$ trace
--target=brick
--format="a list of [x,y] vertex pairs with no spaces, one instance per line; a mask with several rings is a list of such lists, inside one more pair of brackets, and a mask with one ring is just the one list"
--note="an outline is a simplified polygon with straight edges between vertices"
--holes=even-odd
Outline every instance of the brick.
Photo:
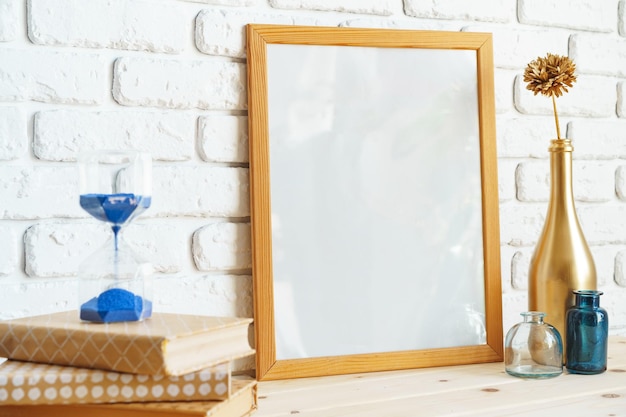
[[576,64],[577,73],[588,73],[622,77],[626,76],[626,39],[615,39],[605,35],[593,34],[575,34],[570,37],[570,56]]
[[34,153],[39,159],[53,161],[75,161],[78,151],[94,149],[130,149],[150,152],[154,160],[171,161],[188,161],[194,156],[196,117],[190,114],[173,112],[138,112],[130,110],[120,111],[91,112],[67,110],[52,110],[35,113],[33,148]]
[[276,24],[289,25],[294,23],[294,18],[289,16],[276,14],[263,14],[256,12],[249,12],[237,10],[233,11],[221,9],[207,9],[200,12],[196,19],[195,41],[198,49],[205,54],[226,56],[238,58],[244,58],[246,55],[246,25],[253,23]]
[[510,293],[512,290],[511,282],[512,272],[512,260],[514,255],[516,251],[512,246],[506,245],[500,245],[500,254],[501,276],[501,283],[502,293]]
[[620,200],[626,201],[626,166],[622,165],[617,167],[615,177],[615,190],[617,195]]
[[76,166],[0,166],[0,199],[3,203],[0,218],[7,219],[40,219],[57,217],[61,218],[72,217],[83,217],[84,215],[78,203],[78,183]]
[[622,250],[617,253],[615,260],[615,265],[614,280],[617,285],[621,287],[626,287],[626,250]]
[[[581,75],[570,91],[557,99],[557,109],[559,116],[596,117],[611,117],[615,115],[615,104],[617,100],[617,91],[615,81],[609,78],[589,75]],[[515,106],[519,112],[526,114],[553,114],[552,102],[551,98],[539,94],[535,96],[532,92],[526,89],[522,76],[518,75],[515,81]]]
[[18,240],[18,236],[15,230],[11,227],[7,225],[0,225],[0,276],[6,276],[14,274],[21,263],[20,254],[21,245],[19,243],[21,239]]
[[515,16],[515,3],[505,0],[497,0],[489,2],[468,2],[464,0],[449,0],[445,1],[433,0],[404,0],[404,11],[408,16],[424,18],[470,20],[492,22],[509,22],[513,20]]
[[253,317],[252,288],[252,277],[248,275],[212,275],[208,276],[180,276],[170,279],[160,279],[158,284],[155,288],[155,303],[160,306],[161,311],[168,311],[181,313],[220,316]]
[[185,61],[133,58],[119,58],[114,65],[113,95],[118,104],[133,106],[147,106],[171,108],[197,108],[207,110],[243,110],[247,109],[246,84],[246,69],[243,63],[219,61]]
[[33,43],[42,45],[57,46],[55,45],[94,48],[105,48],[172,53],[178,53],[184,50],[188,34],[191,29],[190,23],[180,8],[173,6],[169,3],[138,0],[128,1],[91,0],[87,2],[78,2],[74,0],[29,0],[28,27],[29,37]]
[[618,13],[618,31],[621,36],[626,36],[626,1],[623,0],[619,2]]
[[155,166],[153,170],[153,198],[149,216],[165,217],[176,216],[211,217],[244,217],[249,216],[249,203],[248,170],[244,168],[215,166]]
[[550,173],[549,162],[545,161],[538,162],[524,162],[519,164],[516,171],[516,179],[517,197],[520,201],[531,202],[545,202],[549,200],[550,186]]
[[609,285],[605,288],[600,288],[604,293],[600,298],[600,305],[609,312],[609,335],[617,334],[626,335],[626,317],[623,299],[626,297],[626,289],[620,286],[614,285]]
[[520,72],[517,71],[505,70],[496,68],[494,72],[494,90],[496,114],[504,114],[514,110],[514,103],[513,88],[516,75]]
[[499,202],[505,202],[517,199],[516,198],[515,173],[517,165],[517,160],[498,158],[498,184]]
[[[262,0],[179,0],[182,1],[197,3],[201,3],[214,5],[227,6],[254,6],[259,4]],[[263,4],[266,2],[263,0]]]
[[614,277],[616,263],[615,262],[616,254],[618,250],[614,245],[600,245],[598,246],[590,246],[591,253],[596,267],[597,283],[599,287],[604,287],[613,281]]
[[201,271],[230,270],[239,270],[251,268],[251,236],[250,225],[246,223],[215,223],[202,227],[193,234],[192,245],[192,252],[195,265]]
[[199,132],[198,134],[200,146],[199,153],[203,160],[214,162],[223,162],[248,163],[248,128],[246,116],[214,115],[199,117]]
[[14,41],[16,39],[18,28],[18,7],[20,7],[20,3],[13,0],[0,0],[0,42]]
[[80,265],[85,259],[103,245],[108,238],[107,227],[103,224],[92,222],[87,222],[71,224],[53,222],[55,223],[39,223],[28,228],[24,236],[25,268],[26,274],[31,277],[61,277],[76,276]]
[[616,18],[617,0],[607,0],[600,2],[594,2],[586,0],[570,0],[565,6],[561,0],[518,0],[518,18],[520,23],[525,24],[544,26],[559,27],[600,32],[611,32],[615,29],[617,22]]
[[587,159],[612,159],[619,158],[626,159],[626,143],[623,138],[623,133],[626,129],[626,120],[607,120],[577,119],[568,123],[567,128],[567,136],[571,139],[574,146],[574,158]]
[[[463,23],[456,21],[443,20],[411,19],[404,19],[400,18],[396,19],[392,17],[381,19],[375,16],[367,18],[357,18],[345,20],[339,23],[338,26],[343,27],[372,28],[397,29],[406,30],[423,30],[446,31],[460,31],[463,27]],[[322,24],[328,26],[329,24]]]
[[330,11],[378,15],[385,16],[390,16],[393,12],[392,6],[390,0],[344,0],[340,2],[333,0],[269,0],[270,7],[281,9],[304,10]]
[[556,54],[564,55],[568,55],[568,34],[549,31],[502,29],[484,25],[471,25],[463,28],[463,31],[472,32],[483,32],[492,33],[493,38],[494,60],[494,66],[501,68],[509,68],[516,69],[525,68],[528,63],[540,56],[544,56],[546,50]]
[[501,243],[517,247],[524,246],[534,246],[538,239],[543,228],[547,207],[547,203],[533,204],[524,204],[506,203],[500,205],[500,219]]
[[[612,165],[604,162],[573,161],[573,189],[575,201],[594,202],[606,202],[612,200],[615,194],[614,187],[614,169]],[[550,167],[548,161],[533,161],[520,163],[516,172],[517,196],[520,201],[533,202],[548,201],[550,192]]]
[[548,148],[550,145],[550,140],[556,138],[555,122],[553,117],[535,116],[537,117],[524,117],[506,118],[502,117],[497,120],[498,156],[500,157],[523,158],[527,157],[534,158],[549,158]]
[[18,159],[26,154],[28,146],[27,122],[25,112],[19,107],[0,107],[0,160],[8,161]]
[[620,82],[617,86],[617,104],[616,108],[617,114],[620,118],[626,118],[626,83]]
[[503,329],[506,331],[516,324],[522,322],[523,320],[520,316],[521,311],[522,312],[528,311],[528,296],[526,291],[516,290],[518,291],[513,291],[507,294],[503,294],[502,302],[503,310]]
[[75,279],[71,279],[55,278],[56,279],[36,280],[22,280],[18,282],[6,282],[0,281],[0,305],[2,305],[2,310],[0,313],[0,319],[4,320],[29,316],[38,315],[70,310],[78,308],[78,287]]
[[[56,222],[35,224],[28,229],[24,237],[26,273],[32,277],[58,277],[78,275],[81,263],[93,261],[92,255],[108,243],[113,246],[112,233],[108,226],[95,220],[89,222],[71,223],[62,223]],[[125,227],[122,238],[128,248],[134,252],[138,258],[151,263],[155,272],[166,273],[180,272],[187,261],[187,243],[188,237],[184,231],[174,225],[166,225],[135,222]]]
[[101,104],[108,93],[106,64],[103,57],[96,55],[80,53],[56,52],[38,49],[0,49],[0,101],[21,101],[30,100],[51,103],[76,104]]
[[512,266],[511,267],[512,272],[511,277],[511,284],[513,289],[526,291],[528,288],[528,278],[530,263],[530,261],[534,252],[534,246],[516,251],[511,262]]
[[151,221],[147,221],[142,218],[138,218],[125,228],[123,238],[130,248],[141,258],[151,263],[154,271],[158,273],[178,273],[182,271],[188,263],[189,253],[189,233],[183,228],[173,222],[167,224],[155,223]]
[[612,243],[610,244],[622,244],[626,243],[626,213],[626,204],[595,204],[591,205],[577,205],[578,216],[586,238],[588,243],[591,245]]

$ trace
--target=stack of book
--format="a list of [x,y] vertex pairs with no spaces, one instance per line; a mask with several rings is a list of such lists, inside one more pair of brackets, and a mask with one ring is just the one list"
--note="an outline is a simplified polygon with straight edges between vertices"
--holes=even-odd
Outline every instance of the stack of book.
[[232,376],[231,361],[255,353],[249,344],[248,332],[252,319],[161,313],[153,313],[151,318],[140,322],[98,323],[82,322],[76,310],[46,315],[0,321],[0,417],[32,416],[63,417],[81,416],[114,417],[127,417],[159,415],[182,416],[243,417],[253,413],[257,406],[256,381],[251,378]]

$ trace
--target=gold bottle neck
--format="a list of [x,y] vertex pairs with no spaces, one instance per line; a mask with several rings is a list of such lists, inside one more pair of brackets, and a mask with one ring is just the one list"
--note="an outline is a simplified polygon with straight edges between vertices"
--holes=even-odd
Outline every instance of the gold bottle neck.
[[570,139],[557,139],[552,141],[549,148],[550,154],[550,182],[551,202],[558,205],[565,205],[573,208],[574,202],[572,185],[573,181],[572,176],[572,157],[573,147]]
[[567,152],[571,153],[574,150],[571,139],[554,139],[550,141],[550,146],[548,150],[551,152]]

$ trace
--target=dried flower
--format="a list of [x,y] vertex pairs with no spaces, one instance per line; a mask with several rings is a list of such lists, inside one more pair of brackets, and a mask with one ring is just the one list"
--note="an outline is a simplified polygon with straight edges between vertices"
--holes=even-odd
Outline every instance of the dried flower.
[[536,95],[540,93],[546,96],[554,96],[559,97],[570,88],[577,79],[574,73],[576,67],[572,60],[568,57],[548,53],[545,58],[539,57],[529,63],[524,72],[524,81],[528,83],[527,89],[532,91]]
[[533,91],[534,95],[541,94],[552,98],[557,134],[557,139],[561,139],[555,97],[559,97],[570,90],[568,90],[578,78],[574,74],[576,67],[572,60],[568,57],[548,53],[545,58],[539,57],[528,64],[525,70],[523,80],[528,83],[526,89]]

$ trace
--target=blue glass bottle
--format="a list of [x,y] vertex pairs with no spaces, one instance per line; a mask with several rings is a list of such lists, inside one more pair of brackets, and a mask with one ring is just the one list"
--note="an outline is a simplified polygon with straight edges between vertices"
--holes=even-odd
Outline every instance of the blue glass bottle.
[[566,315],[566,367],[570,373],[583,374],[596,374],[604,372],[607,367],[608,327],[608,315],[605,309],[600,307],[600,296],[604,292],[593,290],[574,290],[575,305],[569,308]]

